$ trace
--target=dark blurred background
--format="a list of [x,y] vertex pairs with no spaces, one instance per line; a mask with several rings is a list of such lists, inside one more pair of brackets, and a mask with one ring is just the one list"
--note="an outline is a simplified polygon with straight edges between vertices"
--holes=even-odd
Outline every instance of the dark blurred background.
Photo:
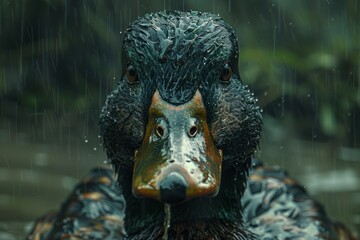
[[0,0],[0,239],[22,239],[29,222],[50,209],[56,209],[75,184],[89,169],[106,160],[98,135],[98,115],[107,95],[120,77],[120,52],[123,33],[131,21],[146,13],[162,10],[196,10],[217,13],[235,29],[240,45],[240,60],[239,67],[242,79],[256,95],[264,115],[264,135],[257,156],[267,163],[285,168],[296,178],[304,184],[309,192],[325,205],[327,212],[357,232],[360,228],[360,16],[360,2],[356,0],[308,0],[298,1],[276,0],[249,0],[245,1],[227,0],[171,0],[81,1],[59,0]]

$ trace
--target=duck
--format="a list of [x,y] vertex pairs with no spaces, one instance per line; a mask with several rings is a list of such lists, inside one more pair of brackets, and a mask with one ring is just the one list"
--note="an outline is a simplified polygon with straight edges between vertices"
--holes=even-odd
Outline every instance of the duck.
[[239,51],[235,31],[219,16],[211,13],[194,11],[162,11],[148,14],[132,22],[125,32],[121,56],[123,72],[113,91],[109,94],[101,112],[99,124],[101,138],[110,166],[97,166],[78,184],[56,212],[50,212],[36,221],[26,239],[130,239],[134,240],[151,239],[250,239],[355,239],[351,232],[342,224],[331,219],[326,213],[323,207],[306,192],[305,188],[280,168],[267,166],[253,156],[258,147],[262,129],[262,113],[252,93],[241,80],[238,67]]

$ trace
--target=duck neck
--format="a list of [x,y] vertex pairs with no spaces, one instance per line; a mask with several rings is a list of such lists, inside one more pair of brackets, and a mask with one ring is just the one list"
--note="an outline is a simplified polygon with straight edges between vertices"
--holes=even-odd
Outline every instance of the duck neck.
[[[251,239],[243,227],[241,198],[244,191],[246,180],[246,176],[245,172],[240,172],[233,168],[223,170],[220,190],[217,196],[212,198],[205,197],[194,199],[179,205],[174,205],[170,207],[171,215],[169,234],[178,234],[178,231],[186,231],[187,236],[191,235],[193,240],[196,232],[198,235],[202,228],[211,229],[214,235],[219,234],[216,230],[217,228],[225,234],[227,230],[241,234],[248,237],[247,239]],[[131,193],[131,189],[124,188],[123,191],[127,204],[125,221],[127,232],[131,239],[143,239],[142,236],[146,239],[152,234],[163,234],[164,230],[164,219],[165,217],[164,204],[150,199],[143,199],[135,198]],[[132,186],[128,184],[121,183],[122,186]],[[193,233],[190,232],[193,227]],[[208,238],[211,239],[218,239],[216,238]],[[241,238],[233,238],[236,239],[243,239]]]

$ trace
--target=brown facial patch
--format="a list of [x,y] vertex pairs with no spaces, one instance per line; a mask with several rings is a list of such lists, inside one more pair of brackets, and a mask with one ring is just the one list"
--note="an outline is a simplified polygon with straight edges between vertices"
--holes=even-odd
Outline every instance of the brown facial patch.
[[[144,139],[141,147],[135,155],[134,171],[133,178],[133,192],[136,197],[147,197],[166,202],[166,199],[177,199],[176,195],[183,194],[183,196],[179,196],[179,202],[202,196],[213,196],[217,194],[220,185],[222,153],[214,145],[206,120],[206,113],[200,92],[198,90],[192,100],[182,105],[176,106],[168,103],[163,100],[157,91],[156,91],[153,97],[149,112],[149,118]],[[165,198],[161,196],[161,192],[166,194]]]

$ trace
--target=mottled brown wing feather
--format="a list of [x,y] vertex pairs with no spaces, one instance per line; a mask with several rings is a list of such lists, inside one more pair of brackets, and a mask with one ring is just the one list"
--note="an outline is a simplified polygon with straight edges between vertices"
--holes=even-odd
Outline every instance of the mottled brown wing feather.
[[29,240],[62,239],[122,239],[126,234],[124,226],[124,221],[125,201],[121,194],[121,190],[117,187],[113,171],[109,168],[100,167],[92,170],[88,176],[81,182],[77,185],[69,197],[62,205],[61,209],[57,214],[52,212],[37,220],[37,221],[27,238]]
[[329,218],[321,205],[307,194],[304,188],[295,180],[288,176],[287,172],[275,167],[264,167],[260,162],[256,162],[254,169],[249,177],[246,190],[242,199],[244,210],[244,219],[250,230],[259,235],[263,239],[277,239],[276,236],[282,236],[282,239],[323,239],[346,240],[356,240],[352,233],[342,225],[334,222]]

